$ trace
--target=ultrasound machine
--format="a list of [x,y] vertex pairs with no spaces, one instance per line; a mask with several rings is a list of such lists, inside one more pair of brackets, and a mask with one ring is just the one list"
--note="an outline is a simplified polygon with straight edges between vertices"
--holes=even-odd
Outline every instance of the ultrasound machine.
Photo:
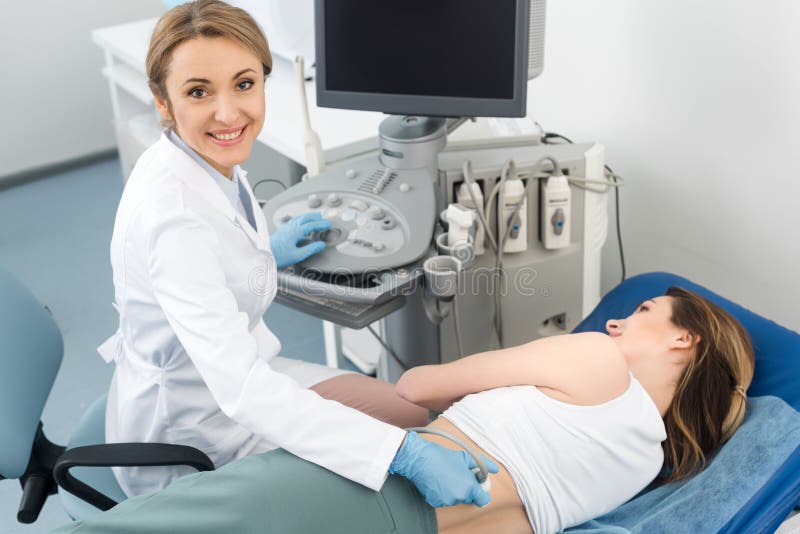
[[388,115],[379,126],[379,150],[334,163],[269,200],[263,208],[272,232],[293,217],[314,210],[333,223],[331,229],[309,237],[327,243],[324,251],[295,266],[279,271],[278,301],[341,326],[359,329],[383,319],[382,343],[392,356],[385,378],[394,379],[408,366],[452,360],[462,355],[570,331],[600,300],[600,251],[606,238],[608,181],[604,167],[604,147],[595,143],[544,145],[541,135],[514,136],[448,144],[448,134],[475,117],[526,117],[528,81],[543,72],[545,0],[498,0],[490,4],[479,0],[405,0],[401,3],[348,0],[315,0],[317,106],[382,112]]

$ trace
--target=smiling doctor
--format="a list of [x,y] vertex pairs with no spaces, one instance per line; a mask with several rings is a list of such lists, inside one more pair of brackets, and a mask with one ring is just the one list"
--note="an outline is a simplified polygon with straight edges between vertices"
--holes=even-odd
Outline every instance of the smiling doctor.
[[[279,447],[377,491],[391,472],[409,478],[432,506],[462,503],[488,504],[489,499],[469,469],[475,466],[465,453],[446,449],[392,425],[415,426],[426,422],[427,412],[399,398],[391,384],[277,356],[282,346],[262,319],[276,292],[277,268],[298,262],[324,248],[322,243],[296,247],[310,232],[330,227],[317,213],[293,219],[269,237],[266,221],[238,164],[246,160],[265,118],[265,80],[272,62],[265,36],[247,12],[216,0],[200,0],[172,8],[157,22],[145,63],[150,87],[167,128],[159,140],[140,157],[128,181],[118,208],[111,245],[111,258],[120,329],[98,349],[104,359],[117,363],[107,402],[106,425],[107,442],[160,442],[190,445],[204,451],[217,467],[251,454]],[[128,496],[155,491],[193,470],[186,467],[115,468],[115,476]]]

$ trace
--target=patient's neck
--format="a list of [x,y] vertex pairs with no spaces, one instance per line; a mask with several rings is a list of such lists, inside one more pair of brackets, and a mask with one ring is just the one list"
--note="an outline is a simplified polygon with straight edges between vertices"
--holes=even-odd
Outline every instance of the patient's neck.
[[675,389],[675,382],[667,383],[660,377],[654,376],[650,369],[645,368],[641,369],[631,368],[631,372],[642,385],[655,404],[663,419],[674,397]]
[[673,359],[663,357],[628,359],[629,366],[632,373],[641,384],[657,406],[659,412],[663,418],[673,399],[678,381],[683,371],[683,366],[675,365]]

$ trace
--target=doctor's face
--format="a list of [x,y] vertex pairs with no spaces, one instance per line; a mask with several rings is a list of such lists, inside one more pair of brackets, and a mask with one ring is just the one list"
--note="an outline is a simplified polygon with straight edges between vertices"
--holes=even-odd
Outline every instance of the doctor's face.
[[261,63],[255,54],[238,42],[224,37],[212,38],[197,38],[184,41],[174,49],[166,76],[167,100],[156,99],[156,103],[163,117],[175,121],[175,132],[206,161],[227,177],[231,178],[233,166],[244,162],[249,156],[253,143],[263,126],[265,111],[264,76]]

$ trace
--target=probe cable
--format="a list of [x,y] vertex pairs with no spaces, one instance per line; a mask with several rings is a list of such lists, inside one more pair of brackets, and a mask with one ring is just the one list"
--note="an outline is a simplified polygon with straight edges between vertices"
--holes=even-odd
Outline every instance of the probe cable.
[[[453,316],[454,324],[459,357],[464,357],[464,352],[463,347],[462,336],[460,326],[460,320],[458,310],[458,303],[457,298],[455,295],[452,302]],[[440,365],[441,363],[441,350],[440,353]]]
[[[537,175],[542,172],[541,166],[543,162],[548,161],[552,164],[553,168],[549,174],[556,176],[562,176],[561,166],[558,161],[552,156],[543,156],[534,164],[531,178],[528,181],[523,191],[522,200],[516,204],[512,213],[506,222],[504,235],[502,236],[501,243],[496,252],[496,268],[499,273],[504,272],[502,261],[502,255],[507,241],[513,228],[513,223],[517,220],[519,212],[523,204],[528,197],[529,188],[532,181],[540,179]],[[501,175],[501,191],[505,185],[508,171],[513,165],[510,159],[507,163],[508,167],[504,166],[505,175]],[[502,303],[498,289],[496,296],[496,302],[497,314],[499,317],[502,311],[501,307]],[[497,325],[502,336],[502,322]],[[501,210],[499,205],[497,209],[499,219]],[[503,343],[501,340],[499,348],[503,348]]]
[[413,427],[405,429],[407,431],[413,431],[417,433],[424,433],[437,435],[445,438],[460,446],[465,452],[471,456],[478,467],[472,469],[479,483],[484,486],[484,491],[489,491],[488,470],[484,461],[474,448],[461,439],[447,432],[437,428],[423,427]]

